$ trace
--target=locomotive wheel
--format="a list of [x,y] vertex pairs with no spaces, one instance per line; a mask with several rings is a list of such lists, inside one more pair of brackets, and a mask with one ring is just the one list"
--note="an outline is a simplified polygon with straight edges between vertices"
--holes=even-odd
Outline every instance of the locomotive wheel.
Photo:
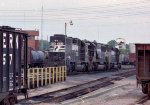
[[74,72],[75,70],[75,64],[73,65],[71,65],[71,72]]
[[97,66],[95,64],[93,67],[94,72],[95,71],[97,70]]
[[96,63],[96,65],[94,67],[95,70],[98,70],[98,65],[100,64]]
[[82,71],[85,72],[86,70],[86,65],[84,63]]
[[119,64],[118,67],[118,69],[121,69],[121,64]]
[[88,66],[88,70],[90,71],[94,70],[93,69],[92,70],[93,66],[89,64]]
[[103,68],[104,72],[106,69],[106,65],[104,65],[104,70]]
[[108,65],[106,63],[104,69],[105,71],[108,70]]
[[8,97],[7,97],[2,101],[2,105],[10,105],[10,103]]
[[17,96],[13,94],[14,95],[10,95],[9,100],[11,105],[14,105],[17,101]]
[[148,84],[144,83],[142,83],[142,92],[145,94],[149,93],[148,92]]
[[85,71],[88,72],[89,70],[88,63],[85,67]]
[[148,85],[147,87],[148,93],[149,98],[150,96],[150,83],[146,84]]

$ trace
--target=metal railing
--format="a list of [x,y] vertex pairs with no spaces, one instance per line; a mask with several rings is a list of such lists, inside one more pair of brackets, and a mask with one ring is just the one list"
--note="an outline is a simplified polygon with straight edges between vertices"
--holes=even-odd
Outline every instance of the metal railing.
[[[28,89],[42,87],[40,86],[44,86],[52,84],[63,81],[67,80],[66,79],[66,75],[67,77],[66,72],[66,68],[65,66],[61,66],[59,67],[55,67],[39,68],[30,68],[29,67],[27,76],[28,78]],[[24,71],[22,71],[22,85],[24,85]]]

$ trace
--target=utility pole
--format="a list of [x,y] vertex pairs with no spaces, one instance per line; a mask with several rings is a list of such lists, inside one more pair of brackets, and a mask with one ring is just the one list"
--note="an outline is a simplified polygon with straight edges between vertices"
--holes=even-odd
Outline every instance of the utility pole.
[[26,12],[24,10],[24,29],[26,29]]
[[65,21],[65,35],[67,35],[66,31],[67,29],[67,23]]
[[42,4],[41,13],[41,50],[43,50],[43,0],[42,0]]

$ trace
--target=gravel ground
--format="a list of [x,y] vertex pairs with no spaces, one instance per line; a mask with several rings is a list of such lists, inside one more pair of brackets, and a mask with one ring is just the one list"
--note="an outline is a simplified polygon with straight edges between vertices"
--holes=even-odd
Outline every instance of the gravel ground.
[[137,104],[136,101],[138,101],[145,96],[148,96],[141,92],[141,87],[139,87],[137,88],[136,84],[136,80],[135,76],[131,76],[133,77],[126,78],[120,81],[115,82],[115,84],[101,89],[95,91],[81,97],[79,97],[75,99],[69,100],[59,103],[51,103],[53,104],[43,103],[39,105],[150,105],[150,100],[142,104]]
[[[62,104],[60,105],[132,105],[130,104],[135,105],[137,104],[135,102],[144,96],[146,96],[141,92],[141,88],[139,87],[138,89],[136,86],[136,81],[135,76],[133,76],[128,78],[127,78],[120,81],[115,82],[115,84],[111,86],[101,89],[95,91],[79,98],[77,99],[69,100],[58,104],[58,105]],[[148,100],[147,104],[145,103],[144,105],[150,105],[150,104]]]

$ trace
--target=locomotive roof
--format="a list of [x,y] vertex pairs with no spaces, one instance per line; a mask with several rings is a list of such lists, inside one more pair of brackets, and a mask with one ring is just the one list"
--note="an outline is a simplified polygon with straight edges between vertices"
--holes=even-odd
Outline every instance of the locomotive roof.
[[60,36],[64,37],[68,35],[60,34],[54,34],[54,36]]

